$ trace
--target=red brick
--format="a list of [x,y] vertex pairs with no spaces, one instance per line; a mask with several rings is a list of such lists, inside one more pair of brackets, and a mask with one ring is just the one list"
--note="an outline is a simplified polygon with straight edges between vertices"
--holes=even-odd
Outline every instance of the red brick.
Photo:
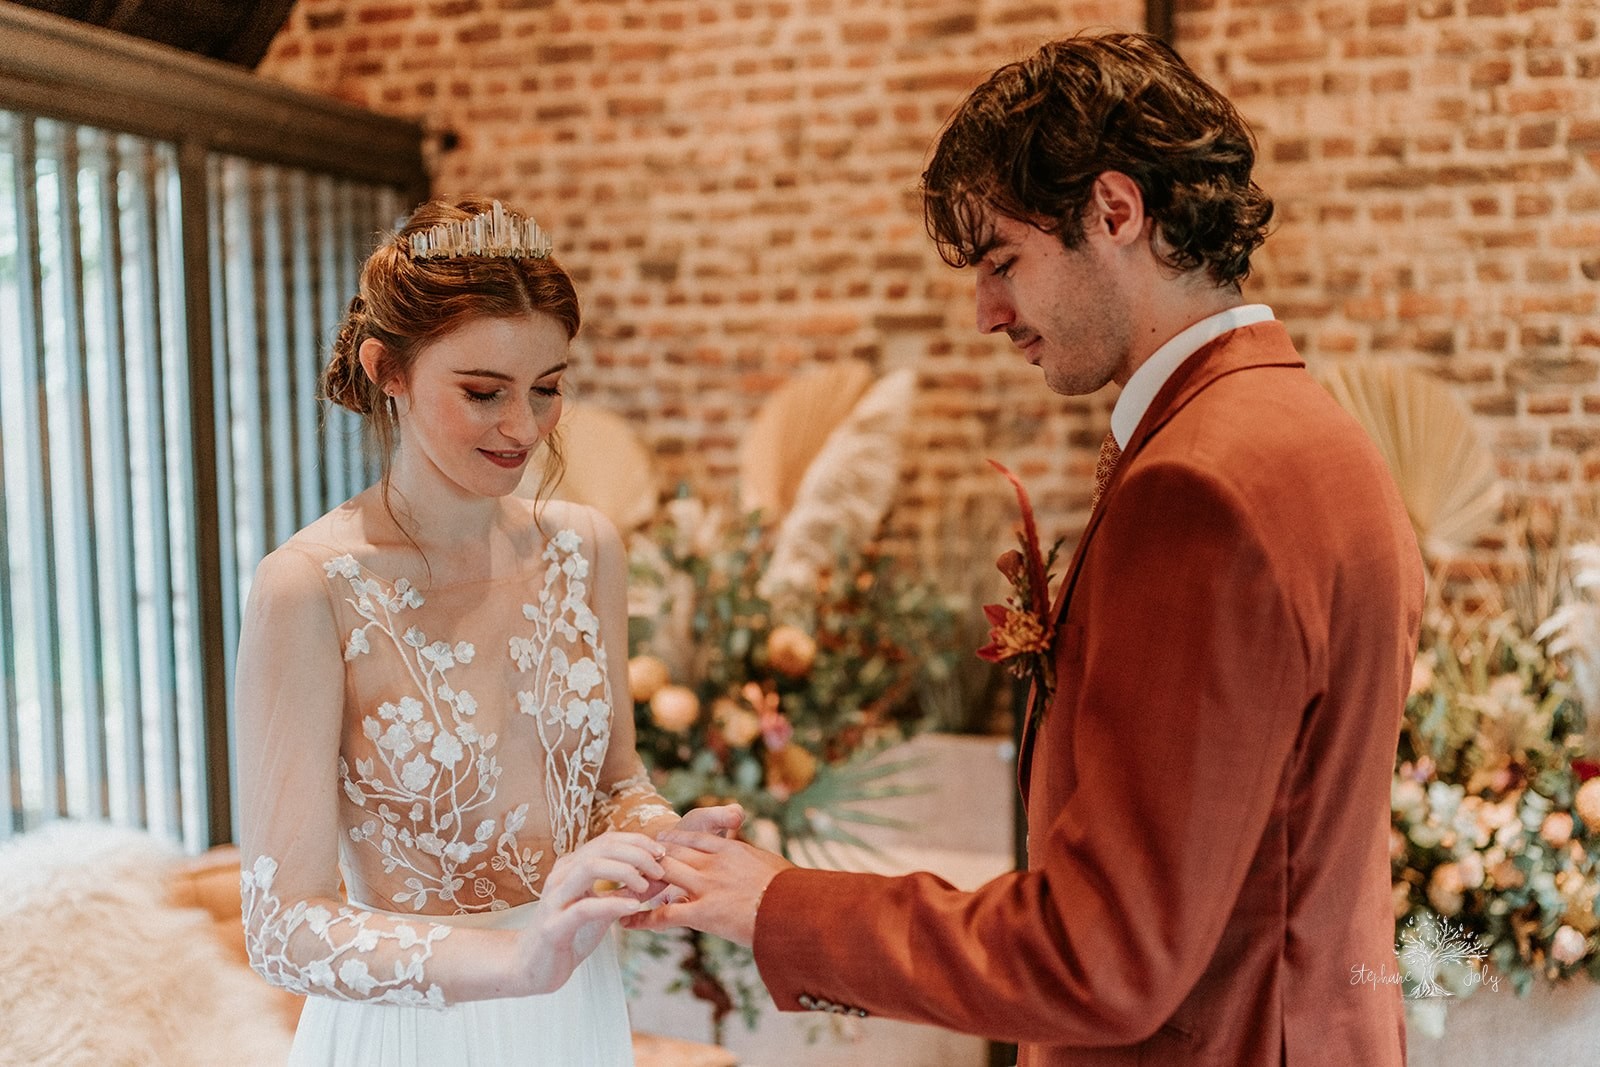
[[1553,207],[1553,200],[1548,194],[1540,193],[1518,193],[1515,198],[1513,207],[1514,215],[1518,218],[1541,217],[1550,215]]
[[1573,102],[1571,92],[1557,87],[1552,87],[1529,91],[1513,91],[1507,95],[1506,110],[1512,114],[1524,114],[1549,112],[1562,113],[1569,111]]
[[1555,260],[1535,259],[1528,262],[1525,268],[1525,278],[1531,284],[1548,284],[1569,282],[1573,276],[1570,263],[1564,260]]
[[1398,69],[1372,75],[1369,84],[1373,93],[1394,93],[1408,91],[1411,86],[1411,74],[1408,70]]
[[[1541,416],[1566,415],[1570,413],[1572,408],[1572,397],[1561,394],[1547,394],[1545,395],[1530,395],[1527,400],[1526,410],[1529,415]],[[1555,435],[1562,432],[1558,430],[1552,433],[1552,444],[1561,447]]]
[[614,118],[637,117],[648,117],[665,113],[665,101],[659,98],[612,98],[607,101],[607,113]]
[[372,25],[414,18],[417,9],[411,4],[389,4],[380,6],[359,9],[356,13],[357,22],[364,25]]
[[1517,414],[1517,399],[1514,394],[1504,393],[1477,397],[1471,401],[1471,409],[1475,414],[1485,416],[1513,416]]
[[883,21],[850,21],[841,24],[839,30],[841,41],[847,45],[875,44],[887,42],[890,38],[890,25]]
[[911,41],[922,41],[961,36],[972,34],[977,28],[977,14],[969,12],[962,12],[913,23],[907,28]]
[[1302,162],[1308,160],[1310,156],[1310,143],[1305,137],[1276,142],[1272,146],[1272,157],[1274,161],[1279,163],[1294,162]]
[[1525,68],[1529,76],[1533,78],[1554,78],[1563,76],[1567,70],[1566,56],[1558,53],[1540,55],[1529,55],[1525,61]]
[[1245,58],[1251,62],[1266,65],[1285,63],[1299,63],[1326,58],[1328,51],[1328,45],[1326,41],[1314,39],[1277,42],[1271,45],[1247,47],[1244,51]]
[[457,34],[458,41],[464,45],[473,45],[482,44],[500,39],[503,32],[502,26],[495,22],[488,22],[460,30]]
[[1511,80],[1513,69],[1511,61],[1503,57],[1478,61],[1470,66],[1470,83],[1474,89],[1489,88],[1507,83]]
[[1376,4],[1369,8],[1367,15],[1367,23],[1370,27],[1379,28],[1393,28],[1402,27],[1406,24],[1408,15],[1407,5],[1402,3]]

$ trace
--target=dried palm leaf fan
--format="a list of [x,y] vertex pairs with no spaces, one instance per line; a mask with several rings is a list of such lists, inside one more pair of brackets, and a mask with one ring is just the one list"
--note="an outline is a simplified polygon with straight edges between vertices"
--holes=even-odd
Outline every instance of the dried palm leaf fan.
[[845,419],[871,382],[871,372],[865,364],[853,361],[831,366],[796,378],[784,384],[766,400],[747,431],[740,451],[739,470],[740,501],[745,510],[760,510],[770,519],[781,519],[794,504],[803,476],[831,434]]
[[[571,404],[565,408],[560,424],[561,449],[565,464],[565,475],[550,495],[554,498],[590,505],[604,514],[625,534],[649,520],[658,506],[658,491],[651,453],[624,418],[595,405]],[[543,449],[529,461],[526,474],[516,492],[519,496],[531,498],[537,493],[543,472]]]
[[785,588],[809,594],[821,572],[857,557],[876,535],[898,487],[904,434],[910,418],[915,394],[915,377],[909,369],[893,372],[872,385],[831,433],[799,482],[793,505],[777,528],[772,557],[759,586],[764,595],[777,598]]
[[1500,504],[1500,485],[1493,457],[1479,439],[1466,411],[1447,386],[1423,372],[1389,363],[1355,362],[1321,367],[1317,376],[1344,409],[1359,421],[1378,446],[1395,479],[1424,553],[1432,559],[1472,545],[1476,538],[1497,521]]

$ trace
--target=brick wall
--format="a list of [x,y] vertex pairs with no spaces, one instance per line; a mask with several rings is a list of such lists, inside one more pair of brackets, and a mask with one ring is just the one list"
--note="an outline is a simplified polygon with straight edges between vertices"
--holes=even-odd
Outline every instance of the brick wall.
[[1138,27],[1143,5],[1122,0],[1076,3],[847,0],[301,0],[260,69],[266,76],[386,112],[421,118],[438,136],[436,192],[484,192],[530,206],[554,236],[560,256],[576,277],[586,313],[573,375],[579,394],[630,416],[657,450],[666,477],[720,493],[731,483],[741,430],[771,386],[810,365],[863,358],[883,370],[913,366],[920,377],[912,456],[895,521],[900,531],[947,529],[963,510],[1004,507],[1006,488],[981,459],[993,455],[1027,473],[1050,525],[1064,530],[1087,503],[1095,449],[1107,423],[1110,398],[1063,399],[1050,394],[1005,341],[976,334],[970,279],[942,264],[924,232],[915,188],[933,137],[963,95],[994,67],[1065,31],[1087,25]]
[[[260,69],[268,77],[425,122],[435,134],[438,192],[484,192],[530,206],[552,232],[585,300],[587,323],[576,352],[580,393],[631,416],[660,454],[666,475],[716,493],[730,481],[740,431],[772,384],[809,365],[848,358],[917,369],[920,385],[914,451],[895,525],[931,534],[994,500],[996,478],[979,464],[986,454],[1006,460],[1030,480],[1047,530],[1075,530],[1113,397],[1055,398],[1002,340],[974,333],[970,279],[943,266],[923,232],[914,188],[932,138],[959,98],[989,70],[1051,37],[1086,26],[1138,28],[1144,5],[1130,0],[301,0]],[[1280,227],[1263,252],[1248,295],[1274,304],[1311,360],[1375,355],[1424,365],[1449,380],[1472,407],[1514,487],[1574,501],[1600,476],[1600,332],[1593,285],[1600,270],[1600,57],[1594,0],[1420,0],[1411,3],[1179,0],[1178,47],[1237,100],[1262,138],[1261,182],[1278,200]]]
[[1369,0],[1359,3],[1252,3],[1247,0],[1185,0],[1176,28],[1186,58],[1230,95],[1252,120],[1261,143],[1260,182],[1278,198],[1281,224],[1261,254],[1254,289],[1285,317],[1308,360],[1389,357],[1423,367],[1452,384],[1494,450],[1509,491],[1590,514],[1600,473],[1600,143],[1600,6],[1592,0]]

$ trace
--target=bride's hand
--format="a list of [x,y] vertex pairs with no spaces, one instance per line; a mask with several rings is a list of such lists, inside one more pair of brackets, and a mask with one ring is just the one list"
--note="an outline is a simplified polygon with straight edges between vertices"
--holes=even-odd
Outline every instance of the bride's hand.
[[[613,921],[643,909],[640,898],[664,876],[659,860],[666,853],[663,845],[642,834],[611,831],[598,836],[556,860],[546,878],[535,923],[519,932],[517,947],[517,968],[530,985],[529,993],[548,993],[561,987],[581,963],[601,943]],[[611,882],[621,887],[610,893],[596,893],[596,882]]]
[[[724,838],[736,838],[745,818],[744,810],[738,803],[696,808],[683,815],[674,830],[705,833]],[[651,880],[647,891],[640,897],[647,902],[647,909],[676,898],[671,886],[663,879]]]

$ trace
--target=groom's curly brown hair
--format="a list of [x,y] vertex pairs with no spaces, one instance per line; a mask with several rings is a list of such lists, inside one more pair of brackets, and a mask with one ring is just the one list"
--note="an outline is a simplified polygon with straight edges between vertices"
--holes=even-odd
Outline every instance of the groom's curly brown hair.
[[956,267],[976,264],[994,242],[987,219],[994,214],[1029,222],[1056,234],[1070,250],[1084,242],[1083,220],[1098,174],[1118,170],[1135,181],[1164,242],[1164,261],[1181,272],[1203,267],[1217,285],[1237,287],[1249,275],[1251,254],[1265,239],[1273,202],[1251,179],[1256,147],[1247,123],[1228,100],[1199,77],[1166,43],[1146,34],[1118,33],[1073,37],[1045,45],[1032,56],[999,69],[964,101],[943,130],[922,181],[925,222],[944,259]]

